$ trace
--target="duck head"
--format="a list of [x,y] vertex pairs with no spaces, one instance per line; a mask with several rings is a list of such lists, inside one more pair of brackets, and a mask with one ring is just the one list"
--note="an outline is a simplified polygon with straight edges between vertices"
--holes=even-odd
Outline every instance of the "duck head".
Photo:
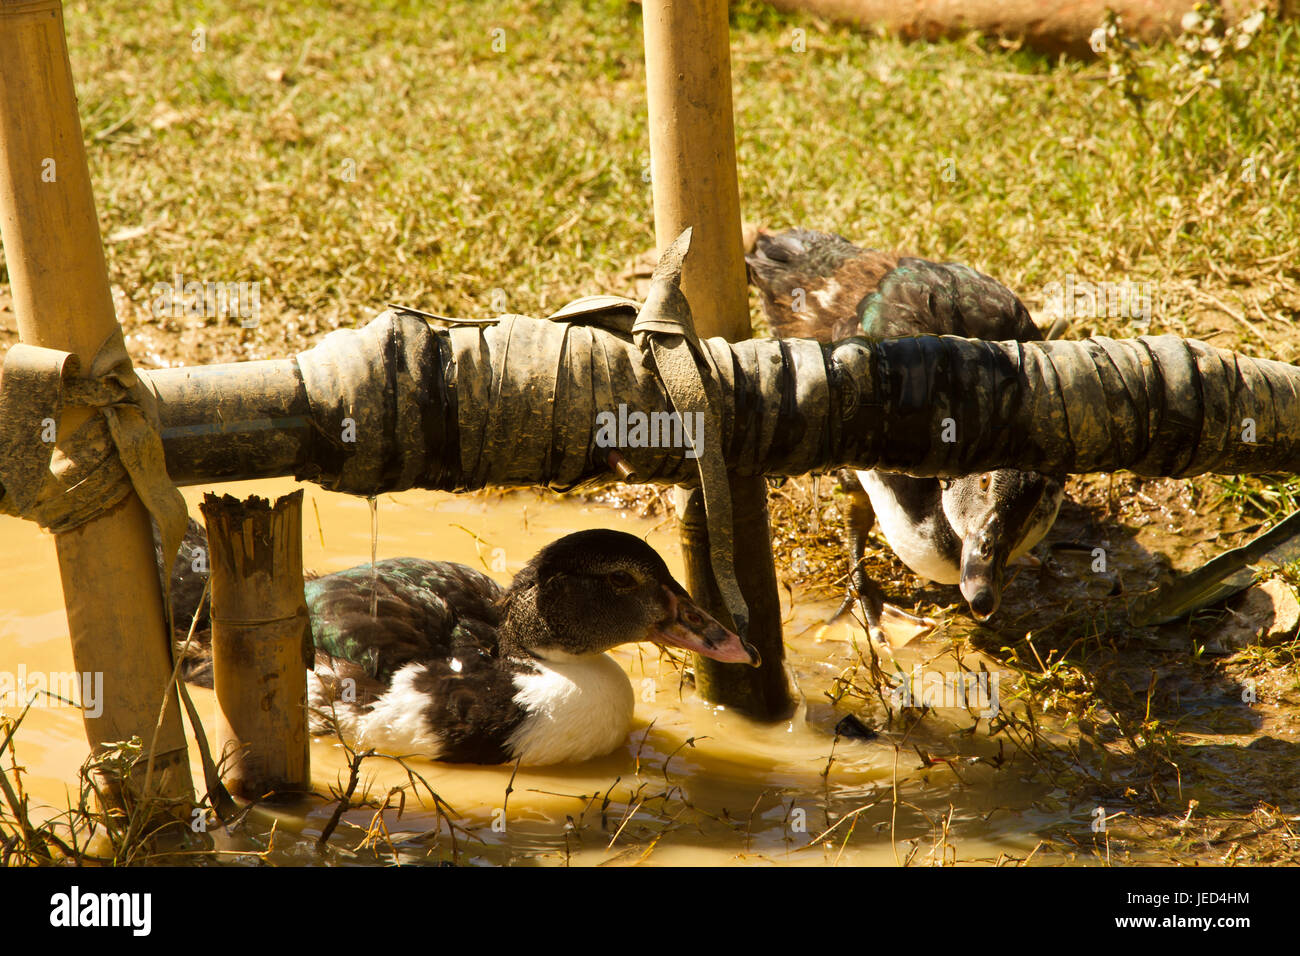
[[941,495],[945,516],[962,543],[959,574],[960,589],[975,616],[982,621],[989,618],[999,607],[1007,563],[1033,547],[1052,526],[1061,502],[1064,487],[1058,479],[1038,473],[1001,469],[943,482]]
[[700,608],[670,573],[660,555],[638,537],[618,531],[599,529],[571,534],[543,548],[515,578],[503,599],[504,611],[501,632],[502,648],[545,658],[598,654],[622,644],[646,641],[687,649],[719,661],[759,666],[758,652]]

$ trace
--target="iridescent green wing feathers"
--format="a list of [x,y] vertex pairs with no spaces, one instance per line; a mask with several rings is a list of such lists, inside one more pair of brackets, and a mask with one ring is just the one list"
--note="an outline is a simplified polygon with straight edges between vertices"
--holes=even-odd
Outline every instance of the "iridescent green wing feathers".
[[486,657],[497,657],[498,600],[503,590],[493,579],[464,565],[400,557],[357,567],[308,582],[305,591],[316,651],[353,662],[372,678],[386,682],[395,671],[411,661],[473,653]]
[[864,335],[877,339],[926,334],[966,336],[991,341],[1041,341],[1042,335],[1019,298],[999,282],[968,267],[957,263],[937,263],[915,258],[901,258],[894,269],[883,278],[877,290],[862,300],[858,308],[859,325]]

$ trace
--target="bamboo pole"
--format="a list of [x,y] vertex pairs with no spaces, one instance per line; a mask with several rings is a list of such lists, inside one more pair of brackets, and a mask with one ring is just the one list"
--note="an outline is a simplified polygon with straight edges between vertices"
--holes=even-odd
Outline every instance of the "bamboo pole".
[[[727,666],[719,667],[696,667],[696,687],[704,699],[717,702],[737,700],[745,701],[755,696],[761,702],[778,702],[789,698],[789,690],[784,668],[768,666],[766,657],[759,668]],[[681,511],[680,523],[687,580],[693,589],[707,586],[708,606],[721,608],[723,604],[708,565],[700,567],[697,562],[708,559],[708,532],[701,491],[691,488],[686,508]],[[779,593],[775,569],[768,550],[768,560],[742,561],[738,552],[736,566],[738,583],[747,600],[753,635],[756,627],[770,628],[773,621],[777,640],[781,637]],[[766,503],[767,487],[765,479],[740,479],[733,483],[733,521],[737,541],[772,540]],[[765,630],[770,645],[771,630]],[[779,713],[778,707],[769,712]]]
[[[58,0],[0,0],[0,227],[21,340],[78,354],[84,369],[117,326],[104,259]],[[100,717],[84,716],[89,745],[96,752],[106,743],[138,736],[147,745],[152,739],[171,671],[170,648],[148,514],[133,491],[119,507],[77,529],[55,537],[76,671],[103,675],[104,703]],[[185,739],[174,692],[167,695],[153,766],[153,789],[164,796],[193,796]],[[70,435],[92,413],[86,408],[68,408],[57,428],[58,436]],[[143,767],[131,782],[143,786]]]
[[703,337],[721,336],[733,342],[751,337],[736,162],[727,7],[725,0],[648,0],[643,5],[654,207],[657,247],[664,250],[686,227],[693,227],[692,248],[684,267],[681,288],[690,304],[697,332]]
[[246,799],[262,799],[271,794],[287,796],[310,789],[306,671],[313,656],[309,621],[304,595],[301,534],[302,490],[270,502],[255,496],[242,501],[229,496],[206,495],[202,507],[208,532],[212,594],[212,640],[214,686],[217,702],[217,750],[224,783],[231,792]]
[[[751,337],[737,175],[731,88],[727,0],[645,0],[643,7],[656,239],[661,251],[689,226],[694,230],[692,248],[684,266],[681,288],[689,302],[698,335],[738,341]],[[732,477],[733,519],[737,579],[750,610],[749,640],[762,653],[763,667],[742,673],[697,655],[694,661],[702,695],[762,719],[786,715],[792,703],[785,680],[778,594],[770,541],[764,479]],[[701,495],[688,493],[680,517],[690,591],[716,614],[726,614],[713,581]]]

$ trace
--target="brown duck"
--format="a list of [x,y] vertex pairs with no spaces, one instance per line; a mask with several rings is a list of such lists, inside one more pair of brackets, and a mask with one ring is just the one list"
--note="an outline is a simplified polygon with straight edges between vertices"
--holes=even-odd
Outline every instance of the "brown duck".
[[[939,263],[860,248],[839,235],[797,229],[775,234],[760,232],[747,259],[750,283],[758,290],[766,317],[776,337],[804,337],[826,342],[857,335],[875,340],[916,335],[952,335],[996,341],[1037,341],[1044,338],[1021,302],[1009,289],[987,276],[957,263]],[[941,584],[958,584],[973,613],[983,621],[998,609],[1007,564],[1030,550],[1051,528],[1062,500],[1063,484],[1057,477],[1000,468],[950,481],[865,470],[840,472],[841,487],[849,495],[848,540],[852,564],[848,595],[838,614],[859,602],[869,630],[878,638],[884,602],[879,586],[868,577],[862,564],[867,534],[877,520],[892,549],[913,572]],[[910,618],[919,628],[933,627],[931,620]]]

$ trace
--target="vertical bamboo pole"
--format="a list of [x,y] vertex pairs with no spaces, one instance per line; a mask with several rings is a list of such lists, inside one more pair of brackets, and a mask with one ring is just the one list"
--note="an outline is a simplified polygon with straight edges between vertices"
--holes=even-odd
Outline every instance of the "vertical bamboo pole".
[[[736,568],[738,582],[747,602],[750,618],[749,638],[763,656],[763,664],[757,669],[717,663],[696,655],[696,686],[703,698],[737,708],[752,716],[776,718],[788,713],[789,689],[782,661],[779,590],[770,550],[771,535],[766,505],[767,485],[762,478],[732,481],[734,534],[737,545]],[[725,610],[709,564],[708,532],[701,491],[693,489],[677,498],[686,500],[684,509],[679,503],[680,534],[683,546],[688,586],[706,608],[721,614]],[[742,555],[740,542],[754,542],[755,555]],[[768,653],[773,654],[777,666],[769,666]]]
[[[0,0],[0,229],[22,341],[75,352],[85,368],[116,325],[64,33],[61,3],[56,0]],[[149,745],[171,673],[171,656],[148,514],[134,493],[113,511],[55,539],[76,670],[103,675],[104,703],[101,717],[84,717],[90,748],[136,736]],[[154,791],[170,796],[193,796],[185,739],[174,693],[168,695],[154,763]],[[60,436],[69,434],[91,414],[86,408],[69,408],[57,428]],[[143,784],[143,769],[132,777],[133,792]]]
[[751,338],[736,162],[729,51],[728,6],[726,0],[645,0],[643,7],[656,241],[661,250],[689,226],[694,227],[692,246],[680,285],[690,305],[697,330],[702,337],[721,336],[733,342]]
[[306,670],[314,655],[304,592],[301,527],[302,490],[270,502],[255,495],[242,502],[230,496],[206,495],[202,507],[209,538],[212,599],[212,636],[214,687],[217,701],[217,750],[225,784],[232,793],[247,799],[261,799],[270,794],[287,796],[310,789]]
[[[722,336],[733,342],[751,337],[742,237],[732,109],[727,0],[645,0],[643,7],[656,238],[661,251],[688,226],[695,230],[681,285],[690,304],[697,331],[703,337]],[[769,536],[765,482],[762,478],[732,479],[737,578],[750,609],[749,639],[760,651],[764,664],[758,671],[737,668],[696,656],[698,687],[705,697],[763,719],[787,714],[791,702],[784,672],[778,593]],[[715,612],[724,612],[713,579],[700,494],[690,494],[681,516],[689,590]]]

